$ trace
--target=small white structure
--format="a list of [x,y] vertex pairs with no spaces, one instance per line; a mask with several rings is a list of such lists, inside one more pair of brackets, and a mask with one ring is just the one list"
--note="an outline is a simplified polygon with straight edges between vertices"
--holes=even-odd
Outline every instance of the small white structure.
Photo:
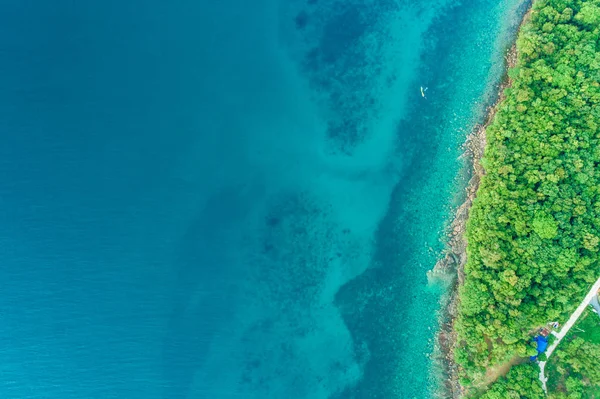
[[593,309],[593,311],[597,313],[600,317],[600,304],[599,300],[598,295],[595,295],[592,299],[590,303],[590,305]]

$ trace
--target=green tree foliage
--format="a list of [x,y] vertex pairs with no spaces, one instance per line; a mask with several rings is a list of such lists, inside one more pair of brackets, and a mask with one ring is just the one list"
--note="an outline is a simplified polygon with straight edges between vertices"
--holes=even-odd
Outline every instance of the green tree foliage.
[[533,329],[571,313],[592,282],[599,276],[600,212],[600,0],[535,0],[529,21],[522,27],[517,40],[518,59],[516,67],[507,71],[512,82],[492,122],[487,129],[487,144],[482,164],[486,171],[473,204],[467,226],[468,260],[465,269],[465,281],[459,291],[461,301],[456,325],[459,341],[456,359],[464,371],[463,379],[468,380],[480,375],[491,365],[507,360],[516,354],[525,355],[528,350],[526,343]]
[[544,399],[544,394],[538,376],[538,372],[536,368],[533,364],[523,364],[512,367],[508,374],[494,383],[486,393],[481,396],[482,399]]
[[[600,385],[600,345],[596,345],[592,343],[588,342],[581,338],[576,338],[563,345],[557,350],[555,355],[557,364],[566,364],[570,370],[578,375],[583,376],[593,385]],[[564,368],[559,371],[565,372]]]
[[570,334],[567,338],[565,342],[560,345],[551,359],[548,368],[554,371],[548,376],[551,380],[552,387],[549,397],[551,399],[557,399],[561,398],[570,399],[592,398],[598,396],[592,392],[599,392],[600,384],[600,345],[592,343],[577,335]]
[[596,27],[600,24],[600,7],[594,4],[584,4],[581,8],[579,13],[577,14],[575,19],[586,27],[592,29]]

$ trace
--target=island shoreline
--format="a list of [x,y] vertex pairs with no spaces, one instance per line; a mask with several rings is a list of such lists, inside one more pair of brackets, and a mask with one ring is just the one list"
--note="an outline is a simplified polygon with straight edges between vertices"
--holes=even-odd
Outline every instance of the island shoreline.
[[436,338],[436,353],[433,360],[437,362],[443,381],[439,381],[435,397],[458,399],[462,397],[464,392],[459,381],[459,367],[454,358],[454,349],[457,344],[457,338],[454,326],[458,314],[459,296],[458,290],[464,281],[464,268],[467,258],[466,226],[468,219],[470,208],[476,196],[482,176],[486,174],[481,162],[484,154],[486,143],[486,130],[493,121],[500,105],[505,99],[504,91],[511,86],[512,82],[508,75],[508,70],[516,66],[517,56],[516,39],[523,26],[531,15],[533,0],[530,0],[527,5],[516,32],[515,40],[504,56],[504,66],[503,77],[498,87],[495,99],[491,105],[486,108],[484,122],[476,124],[466,139],[463,145],[464,150],[462,156],[464,163],[461,173],[465,173],[469,180],[464,188],[465,198],[453,213],[453,218],[447,229],[445,255],[435,264],[432,274],[450,276],[447,292],[441,299],[441,308],[439,316],[439,328]]

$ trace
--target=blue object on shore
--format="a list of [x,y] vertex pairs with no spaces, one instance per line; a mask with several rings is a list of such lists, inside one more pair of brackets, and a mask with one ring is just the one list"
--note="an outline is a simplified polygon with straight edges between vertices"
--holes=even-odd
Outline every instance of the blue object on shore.
[[548,343],[547,338],[542,336],[537,336],[535,339],[537,345],[537,349],[538,353],[542,353],[547,349]]

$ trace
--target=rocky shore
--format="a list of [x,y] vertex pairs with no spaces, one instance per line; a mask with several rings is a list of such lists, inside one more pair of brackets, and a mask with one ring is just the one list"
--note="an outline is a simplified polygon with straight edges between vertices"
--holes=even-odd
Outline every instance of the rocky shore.
[[[463,390],[459,382],[459,367],[454,360],[453,350],[457,343],[457,336],[453,326],[458,314],[458,306],[459,302],[458,289],[464,280],[464,268],[467,258],[466,248],[467,244],[465,233],[470,208],[475,198],[481,178],[486,173],[481,164],[486,142],[486,128],[493,120],[500,104],[504,99],[504,90],[512,84],[507,74],[502,83],[499,87],[497,101],[487,109],[485,122],[476,126],[465,142],[463,156],[465,163],[465,171],[470,177],[466,189],[466,195],[463,203],[456,209],[453,220],[449,227],[447,247],[445,255],[435,266],[433,270],[434,274],[449,276],[451,282],[447,293],[443,299],[442,310],[440,314],[440,328],[437,338],[435,359],[442,375],[443,381],[436,396],[443,398],[461,398]],[[515,66],[517,58],[516,44],[507,51],[505,58],[506,70]],[[524,15],[523,22],[528,18],[529,11]]]

